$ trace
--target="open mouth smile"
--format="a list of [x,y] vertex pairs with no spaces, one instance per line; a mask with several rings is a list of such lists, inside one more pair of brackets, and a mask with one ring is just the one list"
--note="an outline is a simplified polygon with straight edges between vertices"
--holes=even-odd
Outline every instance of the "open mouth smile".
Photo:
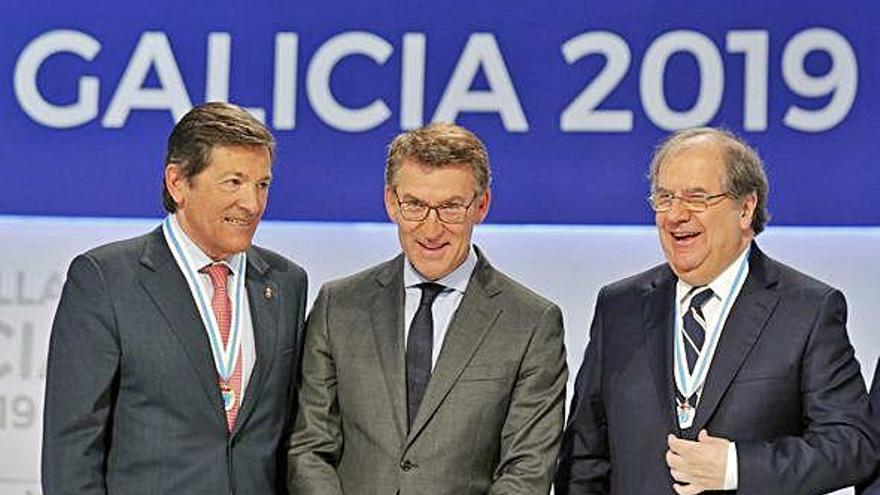
[[248,220],[230,217],[225,217],[224,222],[232,225],[241,227],[248,226],[252,224],[252,220]]
[[678,245],[687,245],[691,243],[698,237],[702,234],[701,232],[687,231],[681,231],[677,232],[668,232],[673,241]]
[[425,251],[431,254],[438,253],[442,251],[449,243],[442,243],[436,244],[428,243],[424,243],[420,241],[416,241],[419,246]]

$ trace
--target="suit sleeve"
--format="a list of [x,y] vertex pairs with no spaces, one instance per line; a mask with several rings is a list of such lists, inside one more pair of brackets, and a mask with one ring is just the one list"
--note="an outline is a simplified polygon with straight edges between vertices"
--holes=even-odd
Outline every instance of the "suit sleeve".
[[512,392],[508,415],[502,428],[500,461],[495,473],[495,480],[490,489],[489,494],[532,494],[549,493],[564,420],[565,390],[567,375],[563,325],[561,312],[557,306],[551,304],[541,314],[522,363],[518,377]]
[[737,441],[739,490],[743,493],[766,494],[791,493],[825,493],[844,486],[853,485],[869,477],[878,459],[877,433],[870,421],[867,398],[863,379],[846,331],[846,303],[840,291],[829,290],[818,303],[818,309],[806,342],[801,367],[801,394],[804,430],[801,436],[782,437],[769,442]]
[[281,441],[281,446],[278,450],[277,457],[278,472],[276,486],[277,493],[281,495],[289,494],[287,485],[288,473],[287,455],[289,447],[290,436],[298,407],[297,402],[297,381],[299,377],[301,360],[304,329],[304,320],[308,291],[308,277],[306,271],[296,265],[292,284],[296,292],[294,311],[294,325],[292,329],[295,341],[294,345],[295,353],[289,379],[288,396],[290,413],[287,419],[287,423]]
[[71,264],[52,328],[49,348],[45,398],[42,462],[42,485],[44,495],[60,495],[67,494],[94,495],[106,493],[105,478],[106,457],[110,441],[109,416],[115,400],[120,349],[114,315],[107,287],[99,266],[91,257],[79,256]]
[[564,434],[560,455],[555,490],[556,495],[593,495],[608,494],[610,490],[610,457],[605,410],[602,399],[603,321],[603,289],[599,295],[590,331],[590,338],[576,381],[568,425]]
[[288,492],[300,495],[318,494],[323,495],[343,494],[336,468],[342,452],[342,435],[337,390],[337,373],[328,333],[328,310],[330,291],[325,285],[321,290],[307,320],[302,359],[302,370],[298,394],[298,411],[288,449]]
[[[872,420],[876,431],[880,431],[880,357],[875,367],[874,376],[870,394],[870,406],[872,413]],[[878,464],[875,470],[874,476],[863,486],[855,492],[860,495],[880,495],[880,458],[878,458]]]

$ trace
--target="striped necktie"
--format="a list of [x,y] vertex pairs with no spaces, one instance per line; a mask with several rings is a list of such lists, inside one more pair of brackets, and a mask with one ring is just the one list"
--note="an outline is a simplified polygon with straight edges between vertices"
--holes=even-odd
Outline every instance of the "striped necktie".
[[702,306],[715,294],[710,287],[698,287],[693,289],[694,294],[691,298],[688,309],[683,317],[683,325],[685,341],[685,350],[688,366],[689,373],[693,373],[695,365],[702,351],[705,340],[706,328],[706,323],[702,308]]

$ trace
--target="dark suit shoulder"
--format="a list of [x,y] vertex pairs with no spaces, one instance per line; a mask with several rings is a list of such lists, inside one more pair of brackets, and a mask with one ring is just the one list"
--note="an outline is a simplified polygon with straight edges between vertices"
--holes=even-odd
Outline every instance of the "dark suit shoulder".
[[[101,245],[91,249],[80,255],[91,260],[101,266],[111,266],[117,264],[122,264],[130,266],[138,261],[142,254],[146,245],[152,240],[158,231],[154,231],[149,233],[126,239],[116,241]],[[159,230],[159,235],[161,235],[161,230]]]
[[289,273],[293,278],[300,279],[308,278],[306,272],[300,265],[286,257],[272,250],[255,245],[250,248],[259,255],[269,266],[274,271],[284,273]]
[[[762,278],[772,273],[772,277],[778,281],[780,289],[784,291],[793,291],[820,297],[837,289],[824,282],[760,253],[758,257],[757,263],[752,263],[750,270],[754,274],[762,273]],[[629,297],[638,296],[646,290],[665,282],[673,282],[677,279],[667,263],[662,263],[644,271],[613,282],[603,287],[601,291],[602,297],[612,300]]]
[[638,295],[650,288],[664,281],[676,278],[667,263],[662,263],[644,271],[613,282],[605,286],[601,289],[601,293],[605,296],[611,298]]
[[818,295],[822,295],[837,289],[826,283],[810,275],[804,273],[788,265],[770,258],[765,258],[767,265],[777,269],[779,283],[782,290],[791,291],[789,290],[802,291]]

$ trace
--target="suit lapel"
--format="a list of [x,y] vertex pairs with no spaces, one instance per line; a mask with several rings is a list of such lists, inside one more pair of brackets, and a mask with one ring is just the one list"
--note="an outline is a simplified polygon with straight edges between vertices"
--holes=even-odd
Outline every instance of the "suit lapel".
[[418,412],[408,436],[408,444],[413,441],[426,424],[447,395],[491,328],[502,310],[491,300],[500,290],[495,280],[495,272],[478,250],[479,259],[464,296],[450,323],[445,336],[443,344]]
[[[272,282],[268,274],[268,265],[252,247],[247,253],[248,263],[246,277],[246,286],[251,315],[256,357],[252,373],[249,380],[242,405],[236,420],[233,435],[237,433],[253,410],[254,406],[258,401],[268,374],[272,368],[275,356],[279,310],[278,298],[284,296]],[[266,294],[272,294],[271,298]]]
[[669,423],[676,431],[680,431],[675,416],[675,408],[674,395],[675,388],[672,371],[673,353],[674,314],[673,309],[675,302],[675,285],[676,279],[668,265],[661,272],[651,283],[646,290],[645,303],[643,307],[643,321],[646,334],[645,341],[651,369],[660,405],[667,411]]
[[225,425],[226,420],[223,414],[222,400],[217,381],[217,374],[206,331],[194,302],[189,288],[165,241],[161,228],[157,228],[151,235],[146,245],[141,259],[140,282],[154,302],[176,336],[196,371],[208,400],[218,419]]
[[778,279],[777,270],[753,242],[749,262],[749,274],[727,318],[706,379],[697,409],[693,431],[697,432],[707,424],[728,387],[765,327],[770,315],[778,302],[779,294],[775,289]]
[[405,348],[403,342],[404,298],[402,274],[404,257],[401,255],[386,264],[378,273],[375,281],[380,287],[370,309],[370,320],[380,364],[390,395],[392,409],[400,438],[405,438],[407,429],[406,419]]

